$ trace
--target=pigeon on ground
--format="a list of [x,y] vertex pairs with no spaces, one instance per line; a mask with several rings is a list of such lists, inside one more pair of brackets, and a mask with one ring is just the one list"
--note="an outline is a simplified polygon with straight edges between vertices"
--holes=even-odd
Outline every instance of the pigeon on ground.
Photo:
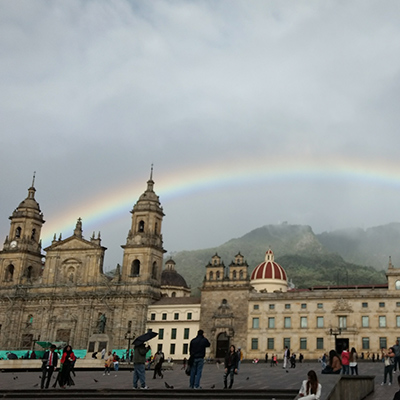
[[92,380],[95,380],[93,381],[97,383],[99,381],[95,379]]
[[165,383],[165,387],[168,389],[172,389],[175,387],[170,385],[166,382],[163,383]]
[[247,377],[246,380],[249,380],[249,377]]
[[215,388],[215,384],[214,383],[211,387],[211,389],[214,389]]

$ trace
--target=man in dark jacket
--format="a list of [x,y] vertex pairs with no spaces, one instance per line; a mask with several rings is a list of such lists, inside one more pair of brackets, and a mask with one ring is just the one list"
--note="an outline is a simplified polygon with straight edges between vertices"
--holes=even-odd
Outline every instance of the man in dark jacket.
[[41,389],[45,388],[44,387],[45,381],[47,376],[47,378],[45,389],[49,388],[50,381],[53,373],[57,366],[58,360],[58,355],[55,351],[56,347],[55,345],[51,345],[49,350],[46,351],[42,359],[42,370],[41,385]]
[[201,389],[200,385],[200,381],[204,364],[204,360],[206,348],[210,347],[210,343],[204,336],[203,330],[199,330],[197,337],[191,340],[190,345],[190,355],[189,364],[191,368],[190,371],[190,388]]
[[142,343],[134,346],[134,356],[133,360],[134,364],[133,385],[133,388],[136,389],[138,388],[138,381],[140,380],[141,385],[141,389],[149,389],[146,385],[145,378],[145,371],[146,353],[150,350],[150,346],[146,346]]

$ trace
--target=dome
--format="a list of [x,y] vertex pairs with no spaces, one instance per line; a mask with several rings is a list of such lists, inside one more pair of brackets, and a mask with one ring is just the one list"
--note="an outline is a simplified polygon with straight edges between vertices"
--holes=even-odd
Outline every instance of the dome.
[[28,197],[19,204],[18,209],[20,212],[22,208],[23,209],[32,209],[36,211],[40,212],[40,208],[38,203],[37,202],[34,197],[35,191],[36,191],[34,187],[30,187],[28,191]]
[[259,264],[254,270],[251,275],[251,283],[254,288],[258,291],[265,291],[269,292],[278,291],[287,291],[288,284],[287,281],[287,276],[285,271],[279,264],[274,261],[274,255],[271,249],[266,252],[265,261]]
[[175,270],[172,270],[166,269],[162,271],[161,278],[161,285],[164,286],[168,286],[181,287],[188,288],[188,286],[184,278]]

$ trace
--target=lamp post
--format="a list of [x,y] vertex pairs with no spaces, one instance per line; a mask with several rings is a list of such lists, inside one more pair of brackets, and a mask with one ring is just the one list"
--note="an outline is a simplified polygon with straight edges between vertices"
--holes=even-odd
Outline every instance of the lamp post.
[[125,339],[128,340],[127,358],[128,364],[130,363],[130,351],[131,341],[133,341],[135,339],[136,335],[128,331],[125,335]]

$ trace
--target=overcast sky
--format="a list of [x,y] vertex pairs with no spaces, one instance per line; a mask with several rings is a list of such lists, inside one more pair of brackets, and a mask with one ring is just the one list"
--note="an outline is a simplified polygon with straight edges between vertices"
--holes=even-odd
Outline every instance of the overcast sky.
[[283,222],[311,225],[316,233],[355,226],[366,228],[400,220],[400,1],[388,1],[256,1],[190,1],[66,0],[62,1],[0,0],[0,184],[0,241],[4,241],[9,229],[9,215],[26,196],[36,170],[36,197],[44,214],[43,247],[49,246],[52,234],[71,236],[78,216],[82,218],[85,239],[94,231],[101,231],[103,245],[107,248],[106,269],[122,262],[122,250],[131,222],[130,210],[145,189],[153,162],[155,188],[166,214],[163,225],[164,245],[168,252],[217,246],[258,227]]

